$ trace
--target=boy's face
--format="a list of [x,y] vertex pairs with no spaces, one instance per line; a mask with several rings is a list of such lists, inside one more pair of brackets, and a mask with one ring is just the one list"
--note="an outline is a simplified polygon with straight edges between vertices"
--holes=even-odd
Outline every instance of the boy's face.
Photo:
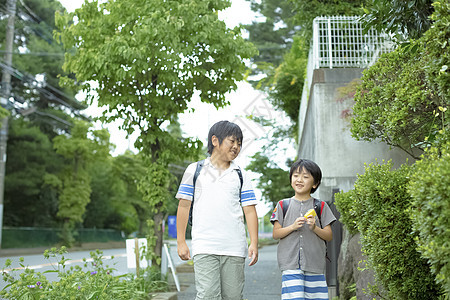
[[302,169],[298,169],[294,172],[293,173],[291,179],[291,185],[297,195],[310,195],[311,191],[312,188],[317,186],[315,185],[313,176],[307,171],[303,168]]
[[236,139],[235,137],[231,136],[229,136],[224,139],[223,140],[221,144],[219,144],[219,140],[216,136],[212,136],[212,140],[214,147],[213,153],[224,160],[228,161],[232,161],[233,160],[237,157],[240,152],[241,148],[241,142]]

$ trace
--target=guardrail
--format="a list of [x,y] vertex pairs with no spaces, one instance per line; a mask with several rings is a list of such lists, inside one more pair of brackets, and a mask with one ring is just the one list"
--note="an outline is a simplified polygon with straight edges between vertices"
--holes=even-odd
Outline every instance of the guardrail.
[[391,52],[395,47],[388,35],[384,33],[379,33],[374,29],[370,29],[365,33],[362,24],[357,16],[325,16],[315,18],[313,22],[313,59],[314,69],[323,68],[350,67],[365,68],[373,64],[379,57],[383,53]]

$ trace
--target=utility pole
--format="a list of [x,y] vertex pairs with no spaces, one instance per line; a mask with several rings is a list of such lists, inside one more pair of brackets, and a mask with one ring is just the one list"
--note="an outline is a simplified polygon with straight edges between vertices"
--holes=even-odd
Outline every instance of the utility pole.
[[[11,71],[13,50],[16,7],[16,0],[7,0],[7,7],[8,19],[6,31],[5,54],[5,62],[6,66],[3,70],[2,75],[2,92],[0,104],[3,108],[7,108],[11,91]],[[6,152],[8,133],[8,117],[6,117],[1,120],[0,137],[0,250],[2,246],[2,241],[4,194],[5,169],[6,163]]]

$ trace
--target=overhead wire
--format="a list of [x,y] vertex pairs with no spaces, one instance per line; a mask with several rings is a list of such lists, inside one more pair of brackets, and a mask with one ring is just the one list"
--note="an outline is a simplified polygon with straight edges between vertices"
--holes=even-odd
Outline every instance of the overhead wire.
[[[46,23],[35,13],[25,4],[23,0],[20,0],[20,2],[27,12],[19,8],[17,14],[19,14],[19,18],[17,18],[20,23],[26,27],[30,28],[35,34],[43,39],[50,44],[54,43],[53,42],[53,33],[49,30],[50,26]],[[45,87],[51,90],[50,92],[42,88],[38,87],[38,84],[34,84],[37,89],[44,94],[51,100],[56,101],[69,108],[73,112],[77,109],[52,93],[52,91],[72,101],[77,104],[80,108],[84,106],[77,100],[58,89],[47,83],[45,83]],[[63,52],[59,54],[57,53],[50,53],[46,54],[40,53],[13,53],[16,54],[25,55],[48,56],[64,56]],[[27,22],[32,22],[41,26],[38,28],[43,30],[41,32],[28,24]],[[8,13],[5,5],[1,5],[0,10],[4,13]],[[16,69],[12,70],[8,70],[13,76],[15,71],[22,73]],[[25,75],[31,78],[37,82],[31,75]],[[7,65],[1,64],[4,68]],[[2,53],[6,53],[6,51],[1,51]],[[23,78],[17,78],[23,81]],[[25,16],[28,20],[24,20]],[[42,25],[45,28],[41,28]],[[48,36],[44,36],[45,33]],[[48,38],[49,35],[52,38]]]
[[[69,108],[74,109],[72,105],[69,104],[65,101],[56,96],[52,93],[49,91],[45,90],[45,88],[39,86],[39,82],[32,76],[20,71],[16,68],[7,66],[1,58],[0,60],[0,67],[1,67],[6,70],[13,76],[23,82],[27,82],[33,84],[36,89],[38,90],[50,99],[56,101],[65,106]],[[49,84],[45,83],[45,87],[48,87],[53,90],[66,97],[70,97],[58,90]]]

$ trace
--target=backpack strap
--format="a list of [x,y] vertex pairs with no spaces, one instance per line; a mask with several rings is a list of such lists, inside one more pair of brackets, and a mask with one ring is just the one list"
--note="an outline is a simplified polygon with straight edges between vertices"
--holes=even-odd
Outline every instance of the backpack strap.
[[324,201],[319,200],[315,198],[314,199],[314,208],[318,217],[320,226],[322,229],[321,216],[323,211],[324,205],[325,204]]
[[202,160],[197,162],[196,170],[194,174],[193,181],[193,193],[189,215],[188,221],[189,225],[192,225],[192,216],[194,200],[195,190],[195,186],[197,179],[204,164],[204,160]]
[[[322,227],[321,222],[321,215],[323,211],[324,205],[325,203],[322,201],[315,198],[314,199],[314,208],[319,219],[320,226]],[[289,205],[291,199],[289,197],[288,199],[284,199],[280,201],[280,205],[283,211],[283,216],[284,218],[288,209]]]
[[239,201],[241,202],[242,195],[240,194],[242,193],[243,179],[242,171],[241,170],[239,166],[237,170],[236,168],[236,171],[238,174],[240,181],[239,197],[240,199]]
[[282,209],[283,213],[283,220],[285,216],[289,207],[290,201],[291,200],[289,197],[288,199],[284,199],[280,201],[280,205]]

